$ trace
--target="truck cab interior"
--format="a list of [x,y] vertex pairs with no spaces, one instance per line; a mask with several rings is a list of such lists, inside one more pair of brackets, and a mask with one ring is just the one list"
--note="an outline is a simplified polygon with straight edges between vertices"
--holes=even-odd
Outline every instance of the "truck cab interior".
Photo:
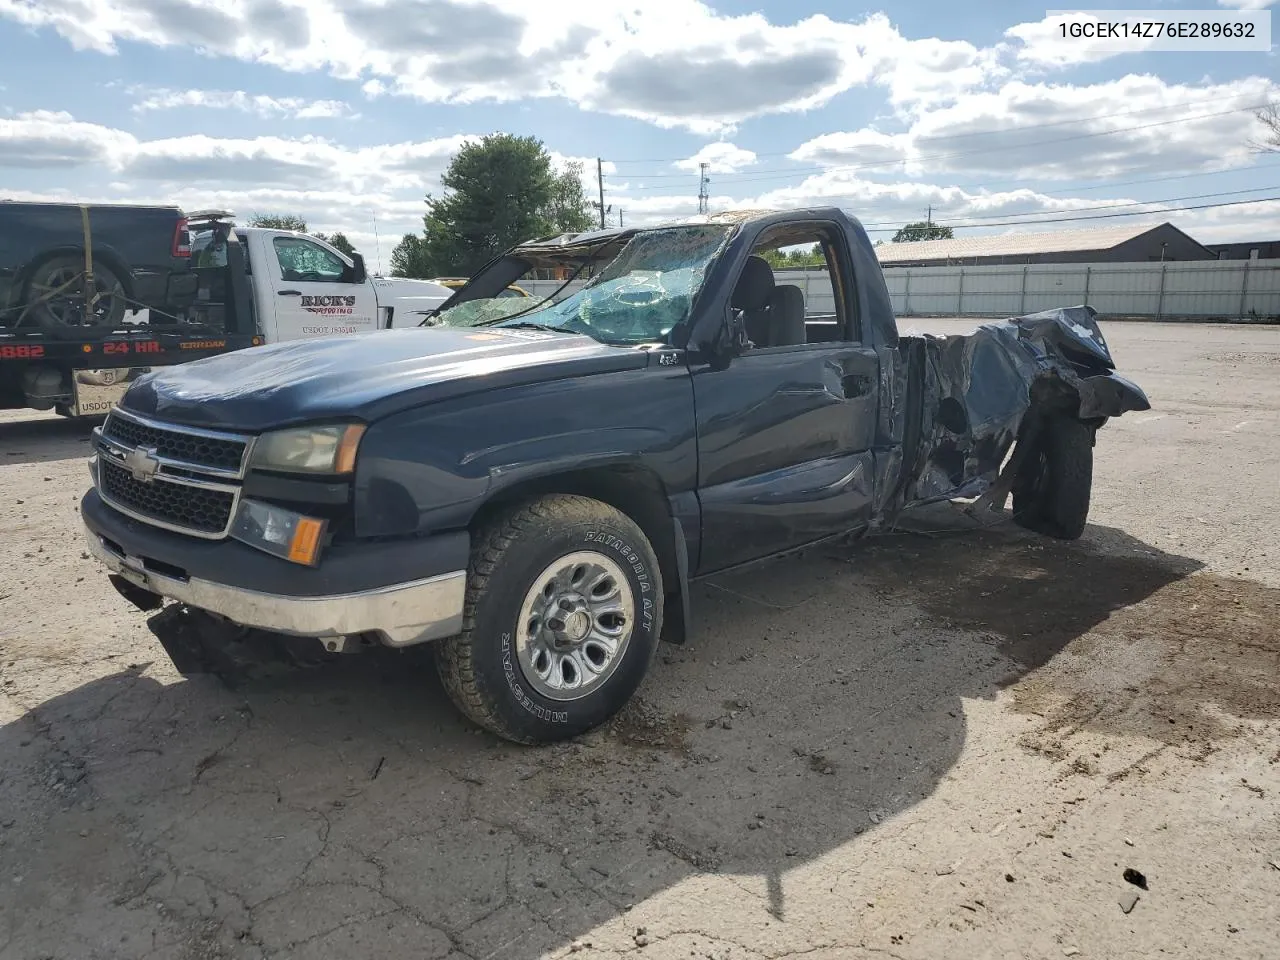
[[[837,235],[811,222],[781,225],[763,234],[754,246],[734,289],[730,307],[742,312],[748,337],[756,350],[816,343],[858,339],[846,305],[839,269],[840,262]],[[780,279],[779,274],[792,274]]]

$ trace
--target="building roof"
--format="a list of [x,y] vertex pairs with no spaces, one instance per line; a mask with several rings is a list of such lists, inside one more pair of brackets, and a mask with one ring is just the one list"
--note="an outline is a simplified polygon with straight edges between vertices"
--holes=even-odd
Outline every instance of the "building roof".
[[1020,232],[981,236],[964,236],[953,239],[881,244],[875,248],[881,264],[908,261],[960,259],[978,257],[1020,256],[1081,251],[1106,250],[1143,235],[1163,224],[1148,223],[1143,225],[1132,224],[1097,228],[1080,228],[1038,233]]
[[1280,238],[1273,238],[1266,240],[1238,241],[1217,243],[1210,243],[1204,244],[1207,248],[1215,252],[1219,250],[1236,248],[1237,249],[1244,249],[1252,247],[1273,247],[1280,248]]

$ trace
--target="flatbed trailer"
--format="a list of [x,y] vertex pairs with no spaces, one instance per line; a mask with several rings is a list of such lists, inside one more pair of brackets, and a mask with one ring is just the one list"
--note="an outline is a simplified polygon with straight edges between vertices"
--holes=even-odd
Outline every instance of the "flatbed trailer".
[[104,417],[134,379],[153,368],[177,364],[262,344],[241,245],[228,226],[226,264],[221,266],[194,269],[200,278],[196,302],[179,317],[166,317],[167,323],[127,323],[105,336],[99,331],[81,338],[56,337],[40,330],[0,329],[0,409],[53,410],[66,417]]

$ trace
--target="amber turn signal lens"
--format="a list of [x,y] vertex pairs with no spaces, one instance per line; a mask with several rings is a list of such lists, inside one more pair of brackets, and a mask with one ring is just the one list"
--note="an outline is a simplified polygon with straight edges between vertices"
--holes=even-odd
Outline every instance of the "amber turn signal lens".
[[322,518],[308,517],[275,505],[245,498],[241,500],[240,507],[230,533],[231,537],[282,559],[308,566],[318,565],[323,548],[328,521]]
[[354,471],[356,456],[360,441],[366,429],[364,424],[354,424],[346,428],[340,441],[335,460],[335,472],[339,474],[346,474]]
[[306,565],[314,565],[319,548],[322,530],[324,525],[322,521],[311,518],[302,518],[297,523],[289,546],[288,559],[293,562]]

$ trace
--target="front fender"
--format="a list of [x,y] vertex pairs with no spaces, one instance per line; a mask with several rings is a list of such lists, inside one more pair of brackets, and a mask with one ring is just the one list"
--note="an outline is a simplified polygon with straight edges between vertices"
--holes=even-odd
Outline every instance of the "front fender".
[[565,473],[621,466],[639,467],[656,477],[668,491],[692,490],[696,482],[696,447],[692,407],[692,387],[687,368],[657,366],[483,391],[399,413],[371,425],[361,443],[355,487],[356,535],[360,537],[409,536],[466,526],[480,505],[506,490]]

